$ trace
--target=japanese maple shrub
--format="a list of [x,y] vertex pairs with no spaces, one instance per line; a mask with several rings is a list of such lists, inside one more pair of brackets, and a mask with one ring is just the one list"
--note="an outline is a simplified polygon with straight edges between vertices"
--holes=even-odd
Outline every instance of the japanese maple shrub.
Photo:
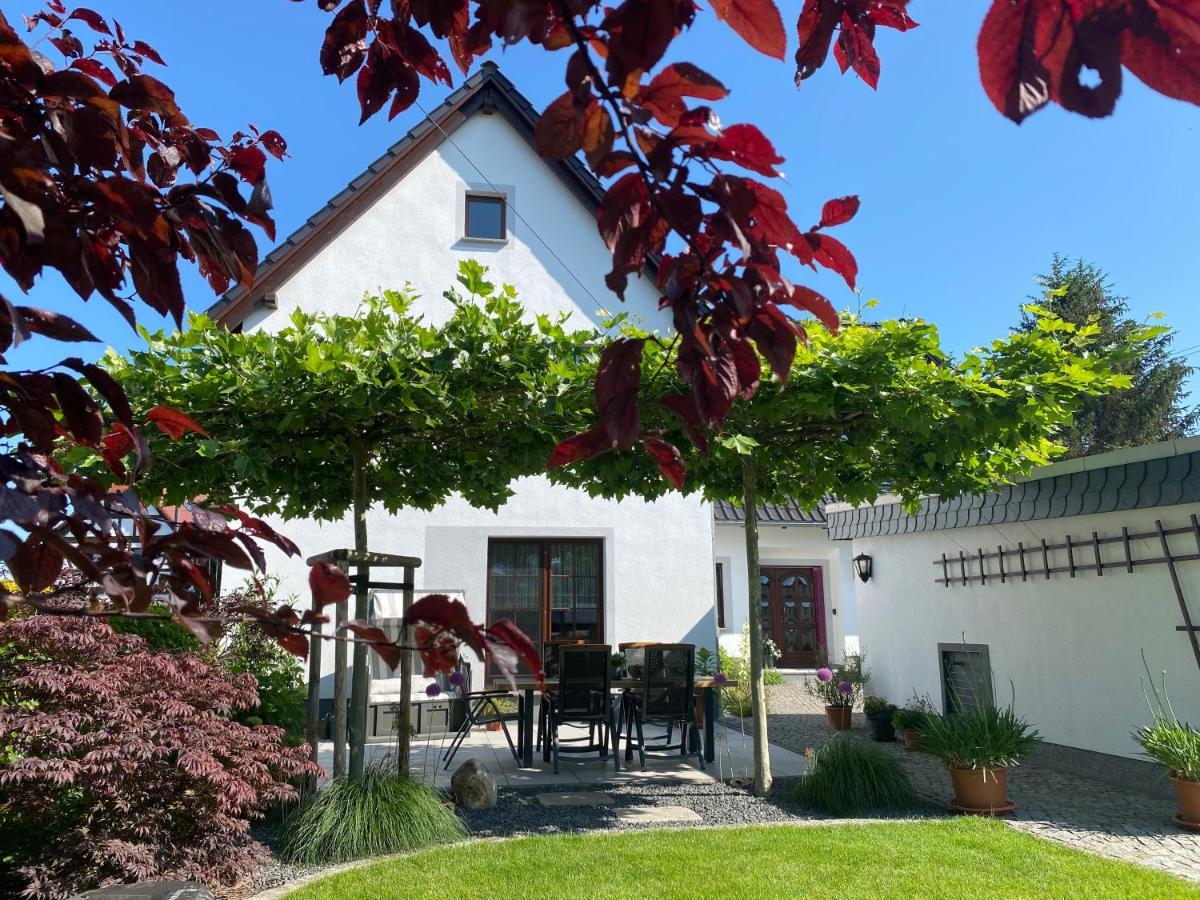
[[271,726],[247,727],[231,717],[259,702],[250,676],[222,674],[194,653],[151,652],[140,637],[116,634],[106,623],[86,617],[36,615],[0,623],[0,733],[5,734],[0,781],[0,845],[32,832],[40,836],[8,861],[23,879],[25,896],[60,899],[96,886],[168,876],[192,878],[215,884],[234,884],[256,861],[262,848],[250,835],[250,822],[277,803],[296,796],[290,782],[319,771],[306,758],[304,749],[285,746],[283,730]]

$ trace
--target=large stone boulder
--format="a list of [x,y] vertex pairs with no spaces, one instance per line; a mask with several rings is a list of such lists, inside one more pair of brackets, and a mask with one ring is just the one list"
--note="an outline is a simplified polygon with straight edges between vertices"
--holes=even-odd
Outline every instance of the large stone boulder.
[[486,766],[474,759],[469,759],[456,770],[451,780],[451,791],[458,806],[467,809],[489,809],[495,807],[497,800],[497,786]]

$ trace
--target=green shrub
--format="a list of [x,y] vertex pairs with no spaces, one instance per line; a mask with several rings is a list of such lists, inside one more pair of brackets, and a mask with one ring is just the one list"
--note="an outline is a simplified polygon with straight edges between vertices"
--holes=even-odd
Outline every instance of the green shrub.
[[988,703],[946,716],[928,715],[919,729],[922,750],[940,758],[950,766],[956,768],[986,769],[1016,766],[1032,752],[1040,736],[1010,705],[1002,710]]
[[[194,652],[200,650],[200,644],[196,637],[183,626],[170,619],[162,618],[133,618],[113,617],[108,620],[113,631],[119,634],[133,635],[143,639],[151,651],[184,652]],[[169,608],[161,604],[152,604],[147,611],[163,616],[169,614]]]
[[784,683],[783,674],[778,670],[774,668],[766,668],[763,672],[764,684],[767,686],[776,686]]
[[1143,749],[1144,754],[1166,767],[1173,776],[1191,780],[1200,780],[1200,732],[1178,719],[1170,702],[1166,685],[1166,673],[1163,671],[1161,686],[1156,686],[1143,656],[1153,700],[1143,684],[1143,691],[1152,716],[1152,724],[1133,731],[1132,737]]
[[383,764],[376,763],[368,767],[361,782],[339,777],[298,807],[285,821],[281,833],[279,853],[285,860],[305,865],[322,865],[414,850],[463,839],[467,833],[465,827],[441,795],[423,784],[397,775]]
[[837,735],[818,752],[809,751],[809,767],[797,790],[796,801],[830,815],[852,815],[881,810],[902,810],[912,808],[916,802],[916,796],[908,777],[895,759],[880,748],[857,740],[847,735]]
[[226,671],[235,674],[249,674],[255,679],[259,700],[258,706],[236,713],[234,718],[246,725],[266,724],[283,728],[292,743],[302,742],[306,720],[306,693],[303,669],[299,661],[256,626],[238,623],[231,631],[227,643],[218,651],[217,664]]

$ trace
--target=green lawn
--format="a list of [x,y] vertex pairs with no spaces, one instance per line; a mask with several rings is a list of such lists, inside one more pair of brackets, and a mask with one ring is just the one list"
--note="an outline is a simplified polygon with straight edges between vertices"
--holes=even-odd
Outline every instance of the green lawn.
[[708,829],[541,837],[479,842],[380,862],[319,881],[290,894],[289,899],[417,897],[423,900],[483,898],[579,898],[641,896],[656,898],[769,898],[799,896],[852,898],[1137,898],[1200,897],[1200,887],[1161,873],[1077,852],[988,820],[964,819],[834,826]]

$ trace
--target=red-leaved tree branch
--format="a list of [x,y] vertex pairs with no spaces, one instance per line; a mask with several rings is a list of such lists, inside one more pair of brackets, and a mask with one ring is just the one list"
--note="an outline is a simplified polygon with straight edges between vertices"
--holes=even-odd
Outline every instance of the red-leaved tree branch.
[[[166,65],[153,46],[127,36],[120,23],[91,9],[49,0],[43,10],[25,19],[28,41],[0,14],[0,263],[21,291],[29,292],[46,269],[57,270],[82,301],[98,294],[134,325],[136,301],[181,323],[185,306],[178,266],[194,262],[215,293],[253,282],[260,256],[252,227],[275,239],[266,174],[268,158],[284,159],[287,146],[280,133],[251,126],[223,141],[214,130],[194,125],[181,109],[171,88],[142,68]],[[207,437],[204,427],[185,413],[160,404],[138,421],[122,389],[101,367],[73,356],[35,372],[8,367],[3,354],[34,335],[65,342],[96,341],[89,330],[70,317],[0,297],[0,406],[4,439],[0,454],[0,556],[16,583],[0,587],[0,621],[19,605],[63,617],[170,617],[207,641],[230,620],[214,614],[213,561],[253,574],[266,569],[263,541],[297,556],[300,548],[264,521],[233,507],[190,503],[168,510],[139,494],[138,483],[153,461],[143,431],[156,427],[176,441],[190,432]],[[421,639],[403,649],[360,623],[328,640],[366,640],[394,666],[401,650],[414,649],[440,663],[456,661],[447,644],[465,644],[490,657],[498,673],[514,673],[522,660],[537,674],[541,665],[531,642],[507,622],[480,629],[447,597],[420,601]],[[286,604],[255,603],[237,609],[296,655],[307,656],[309,634],[328,620],[321,609],[348,596],[350,583],[337,567],[312,569],[312,607],[301,612]]]
[[[648,396],[641,383],[640,342],[618,340],[605,353],[595,385],[599,425],[562,441],[548,462],[551,467],[640,443],[677,487],[684,477],[679,451],[640,428],[640,403],[658,401],[677,415],[700,446],[735,402],[759,389],[764,359],[775,377],[785,381],[804,330],[786,308],[813,315],[833,330],[839,322],[833,305],[819,293],[782,276],[782,258],[838,272],[853,289],[858,269],[852,252],[828,230],[853,218],[860,202],[853,196],[829,201],[811,228],[797,227],[782,195],[769,184],[783,161],[765,134],[752,123],[723,126],[713,108],[728,92],[715,75],[690,62],[665,63],[673,42],[703,11],[694,0],[629,0],[611,5],[579,0],[317,0],[320,7],[335,14],[320,50],[323,69],[343,81],[355,77],[363,122],[387,105],[391,117],[413,105],[422,79],[450,84],[450,70],[433,42],[441,40],[462,73],[494,45],[525,41],[565,55],[565,91],[543,111],[534,137],[539,154],[552,160],[582,154],[593,172],[609,186],[596,220],[614,258],[607,285],[622,297],[630,278],[654,268],[661,306],[670,311],[678,338],[678,373],[691,389],[687,395]],[[1110,114],[1120,90],[1122,64],[1149,85],[1173,97],[1200,103],[1200,17],[1195,0],[994,0],[979,37],[980,70],[987,93],[1000,111],[1016,122],[1050,102],[1090,116]],[[804,0],[797,17],[796,84],[816,74],[832,53],[839,67],[876,88],[882,67],[874,42],[879,27],[905,32],[917,27],[906,0]],[[783,17],[773,0],[708,0],[709,10],[758,52],[783,60],[789,45]],[[1086,69],[1098,72],[1099,84],[1087,86]]]

